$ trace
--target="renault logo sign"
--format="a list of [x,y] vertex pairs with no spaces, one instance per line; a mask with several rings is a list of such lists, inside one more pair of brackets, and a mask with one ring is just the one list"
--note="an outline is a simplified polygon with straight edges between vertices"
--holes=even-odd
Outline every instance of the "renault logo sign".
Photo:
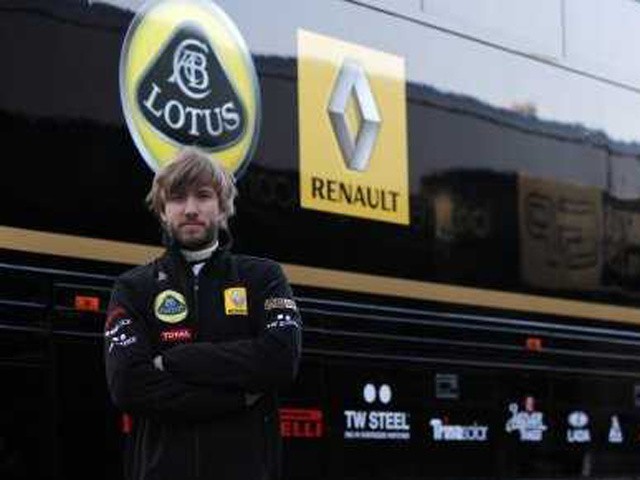
[[217,158],[237,176],[247,164],[254,151],[259,131],[260,109],[259,88],[255,68],[243,38],[230,18],[210,0],[157,0],[149,3],[137,14],[129,28],[121,53],[120,76],[121,98],[127,124],[138,149],[149,166],[155,171],[170,160],[183,145],[195,145]]
[[304,30],[298,30],[298,97],[300,165],[300,200],[303,208],[405,225],[409,225],[409,201],[406,121],[405,65],[402,57]]
[[[379,131],[381,120],[371,89],[364,70],[361,65],[355,61],[348,59],[342,66],[332,94],[328,109],[335,134],[347,167],[352,170],[363,171],[367,169],[369,160]],[[360,125],[356,134],[350,133],[347,117],[347,109],[350,98],[354,99],[359,112]]]

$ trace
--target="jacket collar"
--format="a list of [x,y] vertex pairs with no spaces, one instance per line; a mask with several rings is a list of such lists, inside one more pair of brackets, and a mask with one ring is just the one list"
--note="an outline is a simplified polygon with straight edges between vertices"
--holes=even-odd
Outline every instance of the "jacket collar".
[[[230,232],[220,229],[218,237],[218,246],[205,263],[205,269],[210,268],[211,265],[219,264],[223,259],[229,255],[232,244],[232,238]],[[171,240],[165,234],[165,241],[167,247],[164,258],[180,270],[191,272],[187,261],[181,251],[180,247],[175,241]]]

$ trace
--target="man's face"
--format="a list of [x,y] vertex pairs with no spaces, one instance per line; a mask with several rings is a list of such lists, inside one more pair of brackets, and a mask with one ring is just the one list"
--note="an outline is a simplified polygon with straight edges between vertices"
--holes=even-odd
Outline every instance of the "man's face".
[[208,247],[216,240],[221,218],[218,197],[212,185],[205,184],[189,187],[184,191],[168,195],[161,217],[166,229],[182,248],[190,250],[196,250]]

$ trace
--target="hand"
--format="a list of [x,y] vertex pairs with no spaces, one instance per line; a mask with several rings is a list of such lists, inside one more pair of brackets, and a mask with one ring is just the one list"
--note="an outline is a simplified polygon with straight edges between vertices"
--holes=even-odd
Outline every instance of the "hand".
[[164,371],[163,360],[161,355],[157,355],[153,360],[153,364],[155,368],[161,371]]
[[246,406],[252,406],[261,398],[263,394],[261,393],[245,393],[245,402]]

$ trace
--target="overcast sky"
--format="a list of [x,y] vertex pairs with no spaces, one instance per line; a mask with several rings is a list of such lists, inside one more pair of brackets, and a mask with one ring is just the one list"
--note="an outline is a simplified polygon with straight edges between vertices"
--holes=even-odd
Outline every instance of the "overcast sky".
[[[523,105],[533,106],[539,118],[568,123],[577,123],[589,128],[605,131],[613,139],[625,141],[640,141],[640,56],[634,54],[634,45],[640,45],[640,3],[631,0],[359,0],[217,0],[219,4],[236,23],[253,53],[295,57],[297,49],[296,31],[302,28],[401,56],[406,60],[407,80],[434,87],[445,92],[467,95],[501,108],[516,108]],[[141,0],[95,0],[136,11],[145,2]],[[367,3],[378,9],[367,8]]]

